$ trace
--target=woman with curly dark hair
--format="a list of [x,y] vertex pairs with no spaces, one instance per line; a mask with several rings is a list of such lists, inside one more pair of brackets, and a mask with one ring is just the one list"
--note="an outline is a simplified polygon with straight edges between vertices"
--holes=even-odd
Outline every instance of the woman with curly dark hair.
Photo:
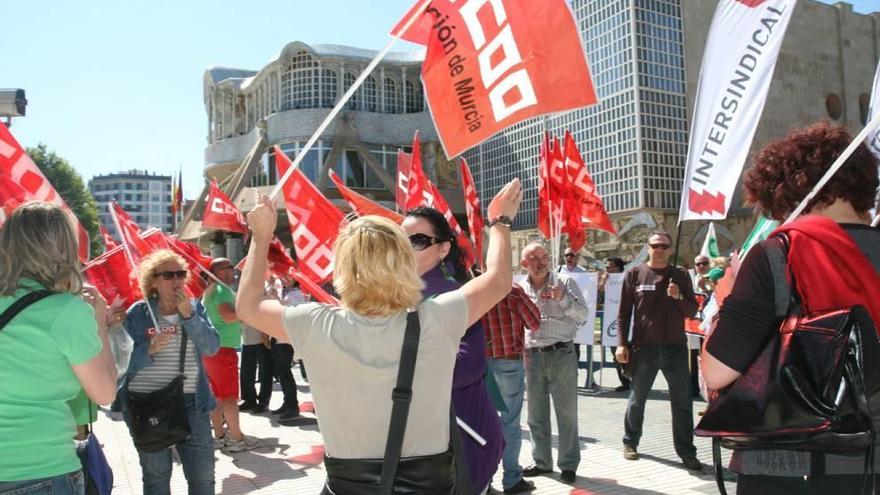
[[[716,328],[707,342],[703,356],[703,374],[710,389],[722,389],[737,380],[759,354],[778,327],[774,302],[774,281],[767,255],[770,244],[781,242],[777,235],[784,233],[788,240],[787,263],[804,312],[861,305],[867,309],[876,327],[880,326],[880,231],[869,226],[869,213],[878,185],[878,163],[864,144],[860,144],[835,175],[811,201],[798,219],[781,227],[768,239],[753,248],[743,262],[731,294],[724,302]],[[805,128],[794,130],[784,139],[769,143],[760,151],[744,179],[745,198],[760,213],[783,222],[812,189],[853,139],[843,127],[821,122]],[[863,457],[825,454],[825,476],[811,477],[811,456],[809,452],[783,451],[735,451],[729,468],[739,474],[737,494],[861,493],[864,468]],[[869,400],[876,431],[880,430],[880,404]]]

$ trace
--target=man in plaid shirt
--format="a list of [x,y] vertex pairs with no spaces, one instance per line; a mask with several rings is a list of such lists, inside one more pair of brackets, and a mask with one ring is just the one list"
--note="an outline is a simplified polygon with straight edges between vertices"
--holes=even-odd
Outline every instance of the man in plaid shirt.
[[537,332],[540,326],[540,313],[538,308],[519,286],[514,285],[508,295],[487,313],[481,319],[487,338],[486,353],[489,369],[492,373],[507,410],[500,413],[503,435],[506,443],[503,453],[502,462],[504,471],[502,484],[505,493],[522,493],[535,489],[535,484],[522,478],[522,468],[518,461],[522,442],[520,423],[520,416],[524,398],[525,384],[523,357],[525,327]]

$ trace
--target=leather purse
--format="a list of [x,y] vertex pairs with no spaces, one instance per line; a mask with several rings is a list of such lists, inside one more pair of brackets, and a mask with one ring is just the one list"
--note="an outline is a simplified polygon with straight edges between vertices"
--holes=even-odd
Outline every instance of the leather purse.
[[823,453],[864,453],[866,462],[873,470],[873,450],[875,435],[869,403],[880,403],[880,343],[875,327],[866,309],[860,306],[833,309],[811,314],[801,314],[799,302],[789,283],[786,263],[787,241],[767,243],[765,247],[776,284],[776,315],[782,320],[761,351],[741,376],[712,400],[695,430],[696,436],[713,437],[713,459],[720,493],[726,494],[723,482],[720,448],[751,450],[788,450],[812,452],[811,476],[821,476],[824,463]]
[[179,364],[179,374],[166,387],[150,392],[137,392],[126,390],[126,397],[129,416],[129,427],[135,446],[139,451],[147,453],[157,452],[190,438],[191,430],[185,405],[183,388],[187,334],[182,328]]

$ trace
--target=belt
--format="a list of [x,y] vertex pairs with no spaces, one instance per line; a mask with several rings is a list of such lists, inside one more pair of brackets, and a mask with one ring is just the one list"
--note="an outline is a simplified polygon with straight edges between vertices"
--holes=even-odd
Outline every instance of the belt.
[[493,357],[492,359],[514,360],[521,360],[522,358],[522,354],[516,353],[515,354],[511,354],[503,356]]
[[573,341],[564,341],[558,342],[542,347],[530,348],[529,351],[540,352],[547,352],[563,348],[568,346]]

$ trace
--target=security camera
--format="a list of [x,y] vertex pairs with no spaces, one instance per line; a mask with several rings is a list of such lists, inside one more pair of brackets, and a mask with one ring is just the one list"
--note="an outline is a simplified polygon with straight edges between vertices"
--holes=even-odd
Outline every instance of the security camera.
[[25,116],[25,112],[27,104],[27,100],[25,96],[25,89],[0,89],[0,117],[20,117]]

